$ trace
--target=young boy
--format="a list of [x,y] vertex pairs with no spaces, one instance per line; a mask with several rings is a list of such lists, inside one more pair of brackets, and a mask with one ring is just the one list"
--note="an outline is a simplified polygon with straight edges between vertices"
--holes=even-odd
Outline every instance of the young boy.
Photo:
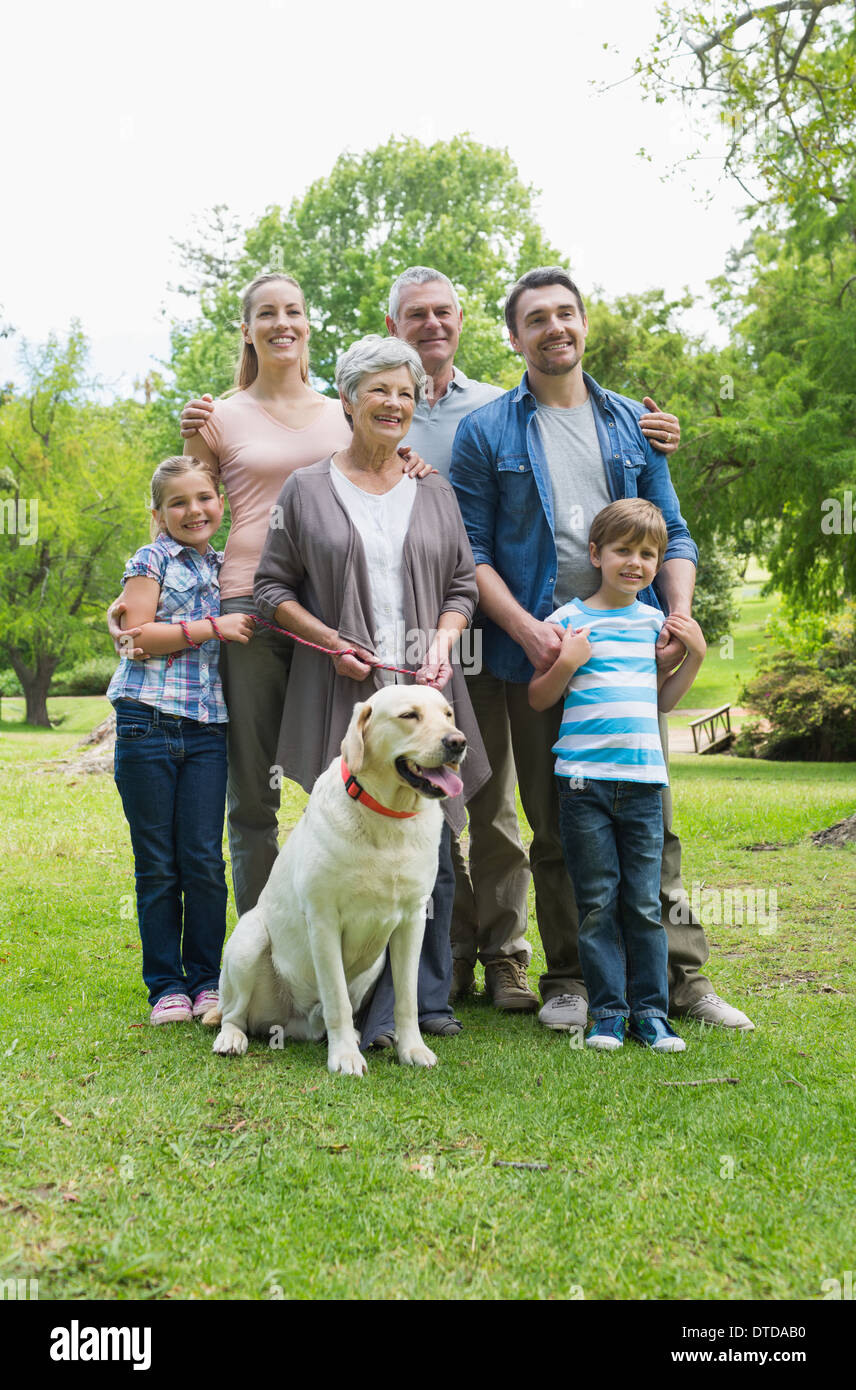
[[[663,560],[669,536],[661,510],[643,499],[629,498],[611,504],[596,515],[589,536],[591,562],[601,573],[601,588],[585,602],[575,598],[554,612],[549,619],[565,630],[562,645],[552,668],[531,678],[528,702],[543,711],[565,696],[555,769],[559,784],[561,839],[579,913],[579,953],[594,1025],[586,1038],[587,1046],[608,1051],[622,1046],[629,1016],[629,1036],[658,1052],[684,1051],[685,1043],[668,1024],[667,937],[660,918],[659,890],[663,841],[661,790],[668,782],[656,711],[670,711],[692,685],[707,649],[698,623],[680,615],[669,616],[636,598],[651,583]],[[654,646],[663,627],[682,641],[688,653],[673,674],[658,673]]]

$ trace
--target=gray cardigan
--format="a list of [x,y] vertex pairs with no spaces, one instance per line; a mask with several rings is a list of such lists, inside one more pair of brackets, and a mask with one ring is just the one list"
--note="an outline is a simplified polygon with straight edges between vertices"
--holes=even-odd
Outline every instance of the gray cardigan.
[[[374,652],[371,634],[375,631],[367,563],[362,542],[331,481],[329,459],[294,471],[281,490],[255,577],[254,597],[260,617],[272,623],[281,602],[296,601],[351,643]],[[420,639],[408,642],[406,665],[418,666],[424,658],[428,637],[443,612],[454,611],[472,620],[478,594],[473,557],[455,497],[448,482],[435,473],[419,480],[403,550],[404,615],[407,632],[418,631]],[[307,792],[339,751],[355,703],[370,697],[383,683],[376,673],[361,682],[337,675],[330,657],[292,642],[293,654],[280,732],[277,760],[285,776],[298,782]],[[490,778],[490,770],[460,665],[453,664],[453,675],[444,692],[455,712],[456,723],[468,739],[468,752],[462,768],[463,794],[443,803],[444,815],[457,834],[467,823],[463,806]]]

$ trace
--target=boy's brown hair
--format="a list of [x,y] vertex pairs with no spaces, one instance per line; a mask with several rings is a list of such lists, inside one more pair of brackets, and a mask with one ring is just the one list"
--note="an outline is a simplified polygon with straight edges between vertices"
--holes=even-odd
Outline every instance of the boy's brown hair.
[[638,543],[649,537],[656,546],[658,553],[658,569],[662,563],[668,543],[668,531],[662,511],[655,504],[640,498],[626,498],[612,503],[597,514],[593,520],[588,539],[599,551],[603,545],[626,539],[633,543]]

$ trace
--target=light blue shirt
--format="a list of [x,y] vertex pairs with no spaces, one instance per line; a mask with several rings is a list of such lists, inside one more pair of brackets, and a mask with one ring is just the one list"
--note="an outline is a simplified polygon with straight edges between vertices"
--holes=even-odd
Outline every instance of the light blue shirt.
[[415,408],[410,430],[402,443],[413,448],[445,478],[449,477],[452,447],[458,425],[463,418],[475,409],[504,394],[502,388],[470,379],[455,366],[452,378],[443,395],[431,406],[425,397]]
[[575,598],[547,618],[563,629],[590,627],[591,657],[573,674],[565,699],[559,737],[552,750],[557,755],[555,770],[557,776],[668,785],[659,729],[655,644],[665,619],[662,611],[637,600],[622,608],[607,610],[594,608]]

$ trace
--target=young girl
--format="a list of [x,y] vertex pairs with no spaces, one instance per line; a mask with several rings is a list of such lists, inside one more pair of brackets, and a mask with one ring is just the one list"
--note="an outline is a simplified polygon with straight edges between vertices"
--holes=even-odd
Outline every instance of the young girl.
[[220,616],[219,569],[223,557],[209,543],[221,524],[224,506],[213,469],[205,462],[187,456],[167,458],[154,472],[151,485],[152,541],[129,560],[123,575],[126,624],[141,630],[137,642],[151,657],[145,662],[122,660],[106,692],[116,708],[115,778],[130,829],[135,861],[137,908],[152,1024],[191,1020],[216,1003],[221,953],[225,935],[227,894],[222,846],[226,783],[226,710],[218,670],[219,642],[249,642],[254,619],[242,613]]

